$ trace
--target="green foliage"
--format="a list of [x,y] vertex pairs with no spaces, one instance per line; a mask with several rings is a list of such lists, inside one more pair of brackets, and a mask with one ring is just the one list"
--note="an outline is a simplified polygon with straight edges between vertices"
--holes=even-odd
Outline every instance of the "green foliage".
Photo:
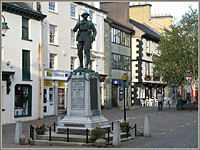
[[91,135],[91,139],[94,143],[97,139],[104,139],[105,137],[105,133],[106,133],[105,129],[99,128],[101,127],[97,127],[93,129],[92,128]]
[[130,127],[130,125],[128,121],[125,121],[120,123],[120,127],[128,127],[126,126]]
[[180,86],[184,79],[186,68],[188,65],[190,70],[193,75],[194,79],[197,79],[198,73],[198,14],[197,9],[193,10],[191,6],[188,8],[190,8],[188,12],[183,15],[181,20],[177,23],[172,25],[171,27],[171,31],[167,30],[165,30],[165,32],[161,38],[157,48],[157,54],[154,54],[153,59],[155,65],[154,70],[154,72],[157,72],[159,76],[162,76],[164,81],[170,86]]

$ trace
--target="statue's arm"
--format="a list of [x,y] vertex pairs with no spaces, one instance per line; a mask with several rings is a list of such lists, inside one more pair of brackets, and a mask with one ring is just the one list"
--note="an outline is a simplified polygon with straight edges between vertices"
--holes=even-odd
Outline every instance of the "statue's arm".
[[79,27],[79,22],[77,22],[77,23],[73,29],[73,32],[76,32]]
[[95,27],[93,23],[92,24],[92,29],[94,37],[96,37],[97,32]]

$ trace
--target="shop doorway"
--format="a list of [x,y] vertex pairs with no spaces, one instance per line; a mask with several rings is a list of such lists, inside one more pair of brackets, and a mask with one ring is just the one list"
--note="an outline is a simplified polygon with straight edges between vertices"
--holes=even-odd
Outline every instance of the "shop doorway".
[[58,113],[65,113],[65,107],[64,103],[65,99],[65,88],[58,88]]
[[54,99],[53,88],[49,87],[45,87],[44,90],[43,106],[43,115],[45,116],[54,115]]
[[118,96],[117,92],[118,86],[114,85],[112,85],[112,107],[118,107],[118,103],[117,102],[118,97],[117,94]]

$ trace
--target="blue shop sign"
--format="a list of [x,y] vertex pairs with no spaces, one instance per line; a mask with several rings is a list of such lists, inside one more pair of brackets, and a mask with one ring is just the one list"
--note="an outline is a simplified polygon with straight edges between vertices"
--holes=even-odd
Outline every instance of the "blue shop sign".
[[112,79],[112,84],[119,85],[123,84],[122,83],[122,80],[120,79]]

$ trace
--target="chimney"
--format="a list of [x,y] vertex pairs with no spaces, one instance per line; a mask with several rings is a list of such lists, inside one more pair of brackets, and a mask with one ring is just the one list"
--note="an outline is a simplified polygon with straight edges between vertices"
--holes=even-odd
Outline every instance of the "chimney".
[[129,26],[129,2],[100,2],[100,9],[104,10],[104,11],[108,12],[107,16],[112,19],[124,25]]

